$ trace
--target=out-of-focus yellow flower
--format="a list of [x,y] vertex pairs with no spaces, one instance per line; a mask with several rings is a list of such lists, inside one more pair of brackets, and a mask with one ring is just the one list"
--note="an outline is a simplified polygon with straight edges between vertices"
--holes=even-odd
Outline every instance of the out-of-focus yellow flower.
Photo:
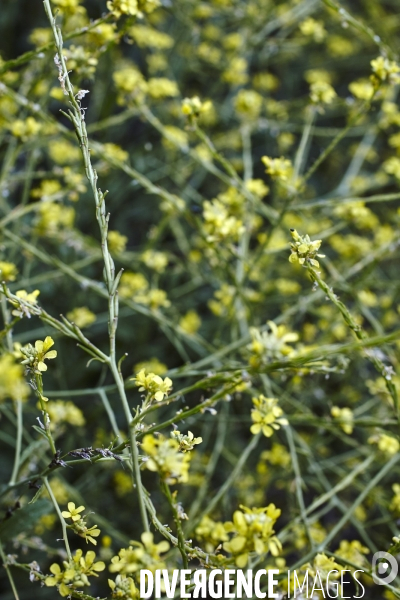
[[80,328],[86,327],[90,325],[96,321],[96,315],[86,307],[78,307],[67,313],[66,317]]
[[193,310],[189,310],[186,314],[182,316],[179,322],[179,326],[187,333],[191,335],[195,334],[201,326],[201,319],[197,312]]
[[332,415],[339,423],[341,427],[346,434],[350,435],[352,434],[354,425],[353,426],[354,417],[353,412],[349,407],[340,408],[337,406],[333,406],[331,410]]
[[3,281],[15,281],[16,277],[18,273],[18,270],[15,264],[10,262],[0,261],[0,280]]

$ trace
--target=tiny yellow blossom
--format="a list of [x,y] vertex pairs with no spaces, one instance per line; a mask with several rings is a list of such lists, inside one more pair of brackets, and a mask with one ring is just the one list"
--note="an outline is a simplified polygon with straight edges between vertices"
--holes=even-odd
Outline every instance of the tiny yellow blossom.
[[324,27],[323,21],[318,21],[310,17],[309,17],[300,24],[300,29],[303,34],[304,35],[312,38],[315,42],[320,43],[326,38],[327,32]]
[[332,416],[339,422],[341,427],[346,434],[350,435],[353,431],[353,422],[354,418],[352,410],[348,407],[340,408],[337,406],[333,406],[331,410]]
[[308,235],[300,236],[295,229],[290,229],[293,240],[291,244],[291,254],[289,258],[289,262],[294,263],[298,263],[301,265],[308,264],[318,268],[319,264],[315,257],[324,257],[324,255],[318,253],[322,240],[311,241]]
[[25,357],[21,364],[25,365],[36,373],[40,374],[44,371],[47,371],[47,366],[44,361],[57,357],[57,350],[49,350],[54,344],[54,340],[48,335],[44,341],[40,340],[36,340],[34,347],[30,344],[21,348],[21,352]]
[[253,434],[257,434],[261,431],[267,437],[271,437],[275,430],[279,430],[281,425],[287,425],[288,423],[287,419],[280,417],[283,413],[282,409],[278,406],[278,400],[274,398],[267,398],[261,394],[259,397],[253,397],[252,400],[255,408],[251,412],[251,417],[253,421],[253,424],[250,429]]
[[263,156],[261,159],[266,168],[266,173],[270,175],[272,179],[277,179],[284,182],[288,181],[291,177],[293,172],[293,168],[292,164],[290,160],[283,157],[277,158],[271,158],[267,156]]
[[179,322],[179,326],[187,333],[191,335],[195,334],[201,326],[201,319],[197,312],[193,310],[189,310],[186,314],[182,316]]
[[119,254],[125,251],[128,240],[127,236],[121,234],[117,231],[109,230],[107,235],[108,245],[109,251],[112,253]]
[[172,388],[172,381],[168,376],[163,380],[160,376],[153,373],[146,374],[145,369],[143,369],[136,374],[136,377],[131,379],[139,387],[139,391],[145,391],[147,395],[153,398],[157,401],[162,401],[166,397],[167,397]]
[[62,516],[65,518],[71,518],[73,522],[74,521],[77,521],[81,519],[80,513],[85,510],[85,507],[81,505],[82,506],[76,507],[74,502],[69,502],[68,505],[68,511],[62,511]]
[[16,277],[18,273],[18,270],[15,264],[9,262],[1,261],[0,262],[0,280],[3,281],[15,281]]
[[319,81],[311,84],[310,87],[310,95],[311,101],[315,104],[331,104],[337,95],[333,87],[328,83]]

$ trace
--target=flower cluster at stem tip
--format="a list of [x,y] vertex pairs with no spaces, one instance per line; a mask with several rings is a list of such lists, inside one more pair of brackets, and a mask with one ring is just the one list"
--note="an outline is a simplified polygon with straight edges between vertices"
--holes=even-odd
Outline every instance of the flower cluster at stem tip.
[[319,263],[315,257],[323,258],[326,255],[317,254],[323,240],[311,241],[308,235],[303,236],[299,235],[295,228],[290,230],[293,241],[291,244],[291,254],[288,261],[295,264],[297,263],[303,266],[310,265],[317,268],[319,267]]

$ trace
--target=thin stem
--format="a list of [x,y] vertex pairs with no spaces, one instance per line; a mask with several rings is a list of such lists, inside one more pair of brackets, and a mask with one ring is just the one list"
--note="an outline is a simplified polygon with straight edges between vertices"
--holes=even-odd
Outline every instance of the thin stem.
[[118,285],[122,270],[116,277],[114,262],[108,249],[108,243],[107,239],[109,215],[106,214],[105,195],[97,186],[98,176],[92,165],[84,112],[81,107],[79,93],[75,94],[70,80],[66,63],[63,53],[63,42],[61,30],[56,27],[49,0],[44,0],[44,6],[52,28],[56,46],[58,53],[56,62],[59,72],[59,79],[64,93],[68,95],[71,107],[65,115],[73,125],[80,145],[87,179],[90,184],[95,202],[97,220],[101,236],[101,247],[104,264],[104,277],[108,293],[108,301],[109,321],[108,326],[110,342],[110,354],[106,361],[109,366],[115,381],[123,407],[127,423],[130,428],[131,454],[136,487],[143,526],[145,531],[149,530],[147,515],[143,495],[138,451],[135,432],[134,428],[130,427],[132,419],[132,414],[127,399],[123,381],[116,362],[115,341],[118,319]]
[[61,511],[48,481],[47,477],[43,477],[42,479],[57,513],[60,521],[63,533],[63,538],[67,554],[69,560],[72,560],[72,555],[70,549],[67,533],[67,525],[65,520],[62,515]]
[[8,485],[13,485],[16,481],[18,474],[19,467],[20,463],[20,459],[22,442],[23,426],[23,418],[22,401],[18,399],[15,403],[16,414],[17,418],[17,424],[16,441],[14,463],[13,468],[10,480]]
[[174,520],[176,525],[178,538],[178,547],[182,557],[183,566],[184,570],[188,568],[188,559],[187,554],[185,548],[185,541],[181,521],[175,501],[168,485],[165,481],[161,484],[163,492],[167,499],[173,513]]
[[1,542],[0,543],[0,555],[10,583],[14,596],[15,600],[19,600],[19,596],[13,578],[12,574],[7,563],[7,562]]

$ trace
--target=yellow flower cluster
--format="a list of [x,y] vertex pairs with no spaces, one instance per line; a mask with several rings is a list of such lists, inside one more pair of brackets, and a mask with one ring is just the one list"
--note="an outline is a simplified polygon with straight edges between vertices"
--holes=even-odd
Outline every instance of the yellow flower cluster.
[[147,456],[144,462],[144,467],[153,472],[158,472],[160,476],[167,484],[186,483],[189,478],[188,474],[189,470],[190,457],[190,453],[185,453],[180,451],[180,444],[177,439],[166,438],[160,434],[158,437],[148,434],[144,436],[141,446]]
[[84,517],[79,514],[86,509],[82,506],[76,507],[74,502],[68,502],[68,511],[62,511],[62,516],[66,519],[71,519],[72,523],[69,527],[76,533],[81,537],[85,539],[86,543],[90,541],[93,545],[97,545],[97,541],[93,538],[100,536],[101,530],[95,525],[91,527],[88,527]]
[[[170,307],[170,302],[165,291],[157,288],[149,289],[149,284],[142,273],[127,272],[122,274],[119,290],[120,297],[130,299],[141,304],[148,305],[155,310],[164,307]],[[144,253],[149,265],[156,270],[161,268],[165,263],[166,257],[164,253],[153,253],[151,250],[149,254]]]
[[47,587],[52,587],[57,586],[59,592],[62,597],[70,596],[73,591],[90,585],[89,577],[96,576],[105,569],[105,563],[101,561],[95,562],[96,554],[92,551],[88,551],[84,557],[82,550],[78,549],[70,561],[63,561],[63,570],[58,563],[53,563],[50,568],[51,576],[46,577],[44,582]]
[[363,546],[360,541],[356,540],[351,541],[343,540],[340,543],[339,547],[336,551],[335,554],[344,560],[357,565],[362,566],[368,564],[365,557],[370,551],[367,547]]
[[381,434],[377,434],[370,437],[368,441],[371,444],[377,444],[379,450],[389,456],[392,456],[398,453],[400,449],[400,443],[396,437],[382,433]]
[[311,241],[308,235],[300,236],[294,228],[290,230],[293,241],[291,244],[291,254],[288,261],[295,264],[305,265],[309,264],[318,268],[319,264],[315,257],[324,257],[324,255],[318,253],[322,240]]
[[252,400],[255,408],[251,410],[251,416],[253,423],[250,429],[253,434],[257,434],[261,431],[265,437],[271,437],[275,430],[279,430],[281,425],[287,425],[288,423],[287,419],[281,417],[283,413],[282,409],[278,405],[278,400],[275,398],[266,398],[263,394],[258,397],[253,397]]
[[160,0],[108,0],[107,5],[108,10],[117,18],[119,18],[123,15],[138,16],[143,16],[143,13],[150,13],[160,5]]
[[152,269],[158,273],[164,272],[167,266],[168,262],[168,257],[166,253],[152,250],[149,249],[144,252],[141,257],[142,261],[148,268]]
[[150,400],[162,401],[163,399],[167,397],[172,388],[172,380],[168,377],[162,379],[160,376],[153,373],[147,373],[143,367],[131,380],[135,382],[135,385],[139,387],[139,392],[146,392],[146,398]]
[[180,433],[179,430],[174,430],[171,434],[171,438],[177,440],[179,444],[179,450],[184,453],[188,452],[194,449],[194,446],[199,444],[203,441],[201,437],[197,437],[195,438],[192,432],[188,430],[188,434],[186,435]]
[[24,370],[22,366],[16,362],[15,357],[11,354],[5,354],[0,357],[0,402],[8,399],[25,401],[29,394],[29,388],[24,378]]
[[333,87],[329,83],[321,81],[310,84],[310,95],[311,101],[315,104],[331,104],[337,95]]
[[140,598],[139,590],[137,588],[132,578],[127,576],[123,574],[117,574],[115,581],[109,579],[108,583],[112,591],[112,598],[122,600],[136,600]]
[[78,427],[84,426],[86,422],[83,414],[80,408],[78,408],[72,401],[55,400],[49,402],[46,409],[50,417],[50,426],[52,430],[56,430],[61,423],[66,423]]
[[184,315],[180,318],[179,323],[180,328],[187,333],[191,335],[195,334],[199,329],[201,325],[201,319],[197,312],[193,310],[190,310]]
[[287,182],[292,176],[293,172],[293,166],[290,160],[283,157],[277,158],[272,158],[264,155],[261,159],[266,168],[266,173],[270,175],[272,179],[276,179],[283,182]]
[[73,323],[77,325],[77,327],[82,328],[88,327],[96,321],[96,316],[88,307],[82,306],[84,307],[76,307],[71,311],[66,314],[67,318]]
[[398,514],[400,514],[400,484],[393,484],[392,489],[394,493],[394,495],[391,501],[390,506],[390,510]]
[[301,22],[299,27],[302,34],[308,37],[311,37],[315,42],[319,43],[323,42],[326,36],[327,36],[327,32],[324,27],[324,22],[316,20],[310,17]]
[[154,28],[140,24],[136,24],[128,29],[128,34],[137,44],[140,48],[155,48],[159,50],[166,50],[172,47],[174,43],[173,38],[169,35]]
[[138,573],[142,569],[147,569],[153,572],[157,569],[165,569],[166,565],[161,555],[168,551],[170,546],[168,542],[164,540],[155,545],[153,533],[147,532],[141,534],[141,542],[131,541],[129,548],[123,548],[119,551],[118,556],[114,556],[111,561],[110,572],[115,573],[119,573],[123,575],[129,575]]
[[54,340],[49,336],[47,336],[44,341],[38,340],[36,341],[34,347],[30,344],[20,349],[21,354],[26,357],[21,363],[34,373],[38,374],[47,371],[47,366],[44,361],[50,359],[56,358],[57,354],[57,350],[49,350],[54,344]]
[[8,262],[4,261],[0,261],[0,280],[5,282],[10,281],[15,281],[16,277],[18,273],[18,270],[15,264]]
[[353,412],[349,407],[340,408],[337,406],[333,406],[331,410],[331,414],[334,418],[334,419],[338,421],[341,427],[346,434],[351,435],[353,431],[353,427],[354,427],[353,423],[354,417]]
[[212,102],[208,100],[209,101],[202,102],[198,96],[195,96],[191,98],[185,98],[182,102],[181,109],[183,114],[187,116],[189,119],[198,118],[202,114],[212,109]]
[[39,133],[41,126],[33,117],[29,116],[25,121],[19,119],[13,120],[10,126],[10,131],[15,137],[19,138],[23,141],[25,141]]
[[296,342],[299,338],[297,333],[287,331],[286,326],[282,324],[278,326],[272,321],[267,321],[271,332],[265,331],[261,331],[256,328],[250,328],[250,334],[253,341],[246,347],[251,354],[249,361],[251,366],[257,368],[262,364],[294,353],[294,349],[289,344]]
[[371,66],[373,74],[371,77],[373,84],[377,85],[383,82],[387,82],[391,84],[397,84],[400,80],[400,69],[399,65],[395,62],[383,57],[384,56],[379,56],[379,57],[371,61]]
[[44,202],[39,208],[39,217],[36,222],[36,233],[41,236],[56,237],[62,229],[70,229],[73,227],[75,216],[75,210],[71,207],[64,206],[58,203],[52,202]]
[[107,235],[108,247],[111,254],[119,254],[125,251],[128,240],[127,236],[123,235],[117,231],[109,230]]
[[236,240],[244,231],[243,221],[234,216],[229,214],[229,208],[219,199],[215,199],[211,201],[204,201],[203,206],[204,229],[207,236],[207,241],[211,243],[227,239]]
[[229,533],[233,533],[233,537],[228,541],[224,542],[223,546],[224,550],[232,554],[237,568],[243,568],[248,564],[249,553],[254,552],[259,555],[269,552],[274,556],[278,556],[282,547],[280,542],[274,534],[274,526],[282,511],[273,504],[269,504],[266,508],[248,508],[244,506],[240,506],[241,510],[235,511],[232,522],[225,523],[225,530]]

